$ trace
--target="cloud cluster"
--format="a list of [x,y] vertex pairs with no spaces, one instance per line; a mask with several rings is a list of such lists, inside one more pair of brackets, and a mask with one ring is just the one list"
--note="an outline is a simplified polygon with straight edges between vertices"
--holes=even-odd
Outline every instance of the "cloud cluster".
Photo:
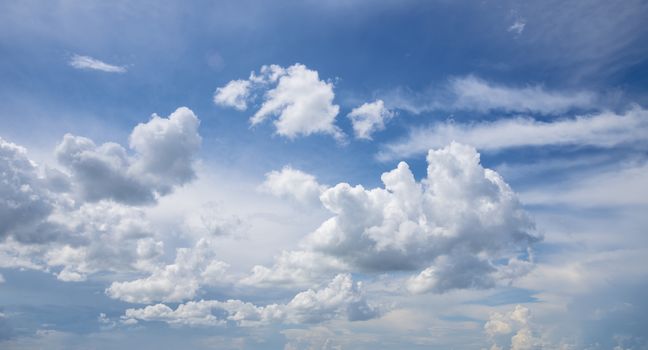
[[158,301],[171,302],[178,302],[193,298],[201,287],[206,286],[222,285],[227,283],[226,271],[229,265],[217,259],[214,252],[213,241],[203,238],[198,241],[193,248],[177,248],[174,263],[163,266],[155,266],[148,277],[124,282],[113,282],[106,292],[110,297],[133,303],[150,303]]
[[[424,269],[421,273],[409,281],[408,288],[417,293],[430,291],[441,292],[458,288],[484,288],[493,286],[497,280],[512,278],[527,271],[531,263],[528,248],[539,239],[534,230],[534,225],[520,204],[515,194],[497,173],[480,165],[479,155],[474,148],[456,143],[443,148],[429,151],[427,177],[417,182],[408,165],[402,161],[395,170],[382,174],[383,188],[367,189],[342,183],[325,190],[320,197],[323,206],[334,214],[303,241],[304,250],[312,255],[325,255],[339,262],[336,267],[349,266],[355,271],[380,272]],[[290,269],[292,259],[282,258],[272,268],[256,267],[250,278],[257,282],[268,281]],[[309,256],[305,253],[287,252],[282,257]]]
[[394,116],[394,112],[386,108],[382,100],[377,100],[370,103],[365,103],[362,105],[353,109],[347,116],[351,120],[354,132],[356,138],[370,140],[372,139],[371,135],[375,132],[385,129],[385,124]]
[[319,290],[309,290],[299,293],[286,304],[272,304],[264,306],[259,306],[238,300],[229,300],[225,301],[209,300],[191,301],[180,305],[174,310],[164,304],[157,304],[138,309],[127,309],[122,317],[122,322],[129,324],[136,323],[140,320],[145,321],[162,321],[171,324],[194,326],[198,325],[209,326],[220,325],[232,322],[241,326],[252,326],[271,323],[319,323],[333,319],[343,317],[350,321],[365,320],[378,316],[378,310],[368,304],[364,298],[360,284],[353,281],[349,274],[339,274],[327,286]]
[[484,331],[493,342],[491,350],[503,349],[494,340],[505,337],[512,333],[513,334],[508,341],[511,350],[529,350],[546,348],[542,343],[540,338],[535,335],[530,324],[530,313],[528,308],[520,305],[516,305],[515,309],[505,314],[497,313],[492,313],[489,319],[484,326]]
[[639,107],[635,107],[622,114],[604,112],[588,115],[557,119],[550,121],[540,121],[529,118],[500,119],[492,122],[468,123],[464,124],[456,123],[438,123],[431,126],[414,129],[405,139],[386,145],[382,151],[378,154],[378,158],[384,160],[423,153],[430,148],[439,147],[452,141],[470,144],[479,149],[493,151],[509,148],[532,146],[562,145],[593,146],[606,148],[645,140],[645,136],[648,131],[648,111]]
[[197,133],[198,119],[189,108],[181,107],[165,119],[154,115],[150,121],[137,125],[130,136],[130,148],[135,152],[132,156],[121,145],[109,142],[98,146],[88,138],[66,135],[56,149],[57,160],[70,174],[51,168],[38,166],[28,158],[24,148],[0,139],[0,215],[0,266],[36,269],[55,273],[58,279],[66,281],[83,281],[91,274],[99,272],[138,272],[154,270],[163,252],[163,243],[151,227],[143,210],[132,205],[152,203],[159,197],[194,178],[193,163],[202,138]]
[[199,120],[190,109],[181,106],[166,119],[153,114],[151,121],[137,125],[130,134],[130,148],[136,153],[131,157],[123,146],[110,142],[98,146],[88,138],[66,134],[56,150],[56,156],[60,163],[70,171],[75,188],[85,201],[96,201],[108,199],[127,204],[142,204],[153,203],[158,196],[170,193],[175,186],[183,185],[195,177],[193,162],[202,140],[198,133]]
[[290,138],[320,133],[331,135],[338,139],[342,139],[344,135],[334,123],[339,111],[339,106],[332,103],[335,96],[332,83],[320,79],[317,71],[309,69],[301,64],[295,64],[286,68],[277,65],[263,66],[258,74],[252,72],[248,80],[234,80],[216,90],[214,97],[214,102],[219,105],[232,107],[239,110],[247,110],[248,102],[257,96],[256,92],[260,92],[262,96],[262,102],[259,108],[250,119],[251,125],[256,125],[272,117],[276,117],[274,124],[278,135]]

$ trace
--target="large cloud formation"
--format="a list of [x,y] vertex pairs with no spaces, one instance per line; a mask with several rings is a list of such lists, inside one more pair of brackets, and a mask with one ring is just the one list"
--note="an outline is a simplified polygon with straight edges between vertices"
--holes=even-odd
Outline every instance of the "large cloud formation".
[[234,80],[216,90],[214,97],[214,102],[219,105],[232,107],[238,110],[247,110],[248,102],[256,96],[253,91],[263,91],[263,101],[260,107],[250,119],[252,125],[258,124],[273,116],[277,117],[274,123],[278,135],[291,138],[319,133],[331,135],[338,139],[342,139],[344,135],[334,123],[339,111],[339,106],[332,103],[335,96],[332,83],[320,80],[318,72],[310,69],[301,64],[295,64],[286,68],[277,65],[263,66],[258,74],[252,72],[248,80]]
[[190,109],[181,106],[167,118],[162,118],[154,114],[150,121],[136,126],[130,136],[130,148],[136,152],[131,157],[123,146],[110,142],[98,146],[88,138],[67,134],[57,148],[56,153],[59,162],[70,171],[76,188],[83,199],[87,201],[98,201],[104,199],[109,199],[127,204],[143,204],[155,202],[156,196],[168,194],[175,187],[186,183],[195,177],[193,166],[195,155],[200,146],[201,138],[197,131],[199,120]]
[[24,148],[0,139],[0,267],[27,268],[52,272],[62,281],[81,281],[91,274],[99,272],[154,272],[163,251],[163,242],[152,229],[142,209],[131,206],[155,202],[158,197],[170,193],[175,187],[186,183],[195,177],[193,165],[201,140],[197,130],[200,121],[189,108],[180,107],[166,119],[154,115],[149,122],[138,124],[130,135],[130,148],[134,151],[131,155],[120,144],[109,142],[98,146],[90,139],[78,136],[66,135],[56,149],[56,157],[69,173],[38,165],[29,159]]
[[[322,205],[335,215],[306,238],[303,244],[306,251],[331,257],[355,269],[368,272],[377,272],[422,270],[419,275],[409,280],[408,289],[416,293],[431,291],[440,292],[458,288],[484,288],[493,286],[499,279],[509,279],[526,272],[531,264],[530,246],[540,238],[534,233],[534,224],[523,209],[514,192],[495,171],[481,167],[479,155],[474,148],[453,142],[445,148],[429,151],[427,177],[418,182],[407,164],[402,161],[395,170],[382,174],[383,188],[365,189],[362,185],[353,186],[341,183],[324,191],[320,197]],[[273,279],[277,273],[285,274],[287,259],[281,259],[271,269],[260,266],[255,267],[254,272],[247,280],[262,283]],[[293,252],[283,254],[289,256],[297,254]]]

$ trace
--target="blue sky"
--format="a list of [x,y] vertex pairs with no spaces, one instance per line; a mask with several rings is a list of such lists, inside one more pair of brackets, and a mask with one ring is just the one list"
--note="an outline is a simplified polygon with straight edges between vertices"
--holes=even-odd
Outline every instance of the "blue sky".
[[333,1],[179,1],[157,2],[29,1],[0,3],[0,275],[0,347],[10,349],[216,348],[221,349],[646,349],[646,233],[648,201],[648,56],[647,5],[640,1]]

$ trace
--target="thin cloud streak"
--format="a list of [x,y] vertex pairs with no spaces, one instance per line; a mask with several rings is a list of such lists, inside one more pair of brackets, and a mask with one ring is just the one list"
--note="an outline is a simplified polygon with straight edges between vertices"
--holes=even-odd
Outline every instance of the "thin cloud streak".
[[88,70],[94,70],[112,73],[125,73],[127,70],[125,66],[112,65],[92,57],[75,54],[72,57],[69,62],[70,66],[77,69]]
[[493,122],[469,123],[461,124],[448,122],[435,124],[431,126],[413,129],[405,139],[386,145],[384,149],[377,154],[377,158],[384,161],[421,154],[432,148],[436,148],[453,141],[470,144],[483,151],[496,151],[509,148],[532,146],[536,147],[554,145],[592,146],[607,148],[626,143],[645,140],[645,136],[648,131],[648,111],[639,107],[635,107],[624,114],[618,114],[611,112],[604,112],[593,115],[578,116],[574,118],[560,119],[549,122],[538,121],[531,118],[525,118],[501,119]]

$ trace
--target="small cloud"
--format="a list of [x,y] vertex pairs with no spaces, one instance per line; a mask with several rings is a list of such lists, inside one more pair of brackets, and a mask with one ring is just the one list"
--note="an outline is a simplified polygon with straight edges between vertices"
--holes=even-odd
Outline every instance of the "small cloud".
[[125,73],[127,70],[125,66],[120,66],[109,64],[100,60],[93,58],[93,57],[74,54],[69,62],[70,66],[77,69],[92,70],[96,70],[105,72],[116,73]]
[[517,34],[515,35],[520,35],[524,30],[526,25],[526,21],[525,20],[520,18],[521,19],[516,19],[515,21],[508,29],[509,32],[513,32]]

